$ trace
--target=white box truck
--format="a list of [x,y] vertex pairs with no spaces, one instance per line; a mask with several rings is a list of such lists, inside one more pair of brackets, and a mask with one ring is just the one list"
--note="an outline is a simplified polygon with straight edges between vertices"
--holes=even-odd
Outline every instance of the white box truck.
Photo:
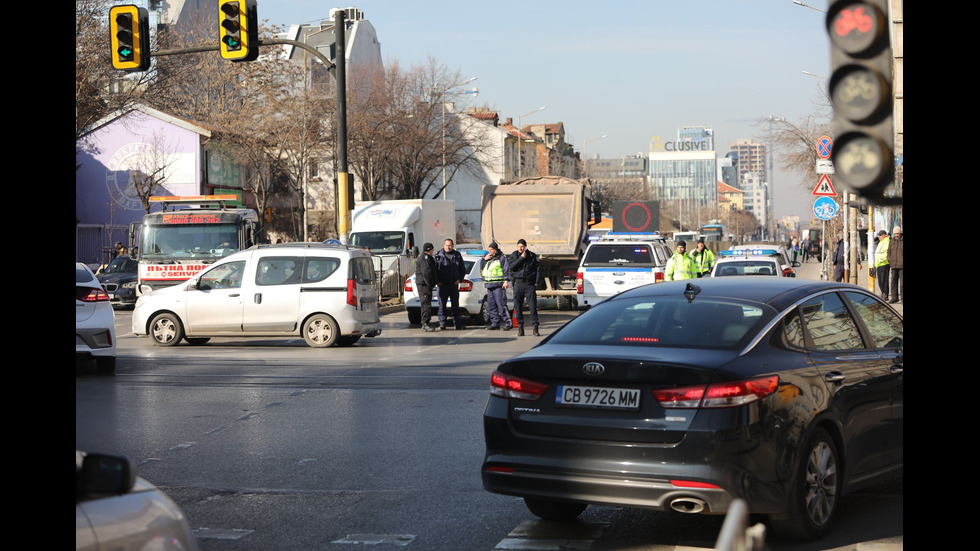
[[371,251],[383,298],[401,295],[405,281],[414,271],[414,260],[425,242],[430,242],[438,249],[442,247],[445,239],[456,239],[455,202],[451,200],[429,199],[407,199],[403,200],[386,200],[370,202],[356,202],[352,215],[351,231],[348,241],[349,245],[364,248]]

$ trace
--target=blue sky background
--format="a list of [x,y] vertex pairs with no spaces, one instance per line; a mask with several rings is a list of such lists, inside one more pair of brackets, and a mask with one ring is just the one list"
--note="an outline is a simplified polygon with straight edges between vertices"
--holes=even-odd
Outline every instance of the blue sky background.
[[[487,106],[498,111],[502,119],[522,115],[544,105],[548,109],[523,118],[523,124],[563,122],[567,141],[580,151],[588,139],[588,154],[607,158],[649,152],[650,139],[658,135],[669,141],[680,127],[707,125],[715,130],[716,150],[723,155],[737,138],[765,139],[768,126],[755,124],[759,118],[782,117],[795,124],[819,110],[820,90],[827,81],[802,72],[830,76],[830,49],[823,23],[828,0],[807,0],[808,8],[788,0],[659,0],[590,2],[567,0],[560,2],[497,0],[492,2],[424,0],[359,0],[343,5],[316,0],[258,0],[258,19],[283,26],[329,19],[330,7],[352,7],[361,10],[377,31],[385,64],[396,59],[403,67],[427,64],[429,55],[466,78],[478,77],[465,88],[478,87],[479,96],[468,96],[467,105]],[[802,223],[812,217],[812,183],[777,168],[774,180],[775,216],[800,215]]]

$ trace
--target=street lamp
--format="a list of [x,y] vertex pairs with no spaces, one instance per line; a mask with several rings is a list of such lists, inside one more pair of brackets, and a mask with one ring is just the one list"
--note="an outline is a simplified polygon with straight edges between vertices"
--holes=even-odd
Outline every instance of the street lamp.
[[583,154],[585,165],[585,175],[587,179],[589,175],[588,164],[587,145],[591,142],[603,139],[608,135],[603,135],[598,137],[587,140],[583,144]]
[[819,12],[826,13],[826,11],[807,4],[803,2],[797,0],[793,0],[793,3],[800,6],[809,8]]
[[519,116],[518,121],[517,135],[518,155],[518,172],[517,176],[520,180],[522,172],[523,147],[522,130],[522,118],[533,114],[539,111],[546,109],[546,105],[539,108]]
[[[473,77],[461,82],[450,86],[442,90],[441,98],[442,102],[442,165],[443,187],[443,199],[447,199],[447,188],[448,188],[446,172],[446,125],[445,121],[446,115],[446,99],[445,97],[450,90],[469,83],[475,81],[478,77]],[[459,93],[479,93],[475,88],[471,91],[464,91]]]

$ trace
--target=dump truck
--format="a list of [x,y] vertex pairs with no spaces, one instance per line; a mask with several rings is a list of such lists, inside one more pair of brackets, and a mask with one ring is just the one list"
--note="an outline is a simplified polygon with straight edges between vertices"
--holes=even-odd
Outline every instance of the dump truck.
[[589,243],[588,231],[591,225],[600,223],[602,219],[599,203],[592,200],[592,183],[587,179],[578,180],[557,176],[540,176],[520,179],[510,183],[483,186],[481,202],[481,237],[484,245],[495,240],[506,255],[517,249],[517,240],[524,238],[529,249],[539,255],[541,266],[540,278],[537,284],[537,295],[545,297],[556,297],[559,309],[576,309],[576,277],[579,264]]

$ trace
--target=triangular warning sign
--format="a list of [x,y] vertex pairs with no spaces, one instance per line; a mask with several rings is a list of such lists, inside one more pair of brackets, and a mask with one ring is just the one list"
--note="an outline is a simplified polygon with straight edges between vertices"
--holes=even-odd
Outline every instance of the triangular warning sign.
[[816,187],[812,192],[812,196],[823,196],[836,197],[837,193],[831,182],[829,176],[826,174],[822,174]]

